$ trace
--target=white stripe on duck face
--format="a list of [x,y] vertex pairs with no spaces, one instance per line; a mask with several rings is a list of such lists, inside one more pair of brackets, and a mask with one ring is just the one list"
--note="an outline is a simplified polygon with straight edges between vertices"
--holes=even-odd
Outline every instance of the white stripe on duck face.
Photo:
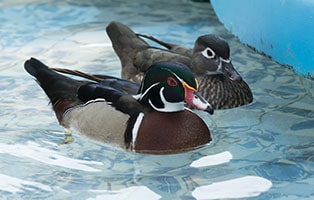
[[[144,91],[144,93],[136,94],[138,95],[133,95],[133,99],[134,98],[139,101],[142,100],[142,99],[151,89],[152,88],[159,84],[159,82],[158,82],[154,84],[153,84],[148,88]],[[142,89],[143,91],[143,83],[141,87],[141,92],[143,92]]]
[[164,92],[164,88],[163,86],[160,90],[160,95],[159,95],[164,106],[163,108],[158,108],[154,105],[150,99],[149,98],[149,103],[152,108],[157,111],[162,112],[175,112],[184,110],[184,101],[178,102],[171,102],[167,101],[165,97],[164,98],[163,90]]
[[[184,101],[180,102],[175,102],[175,103],[167,101],[165,98],[163,92],[164,88],[163,86],[160,90],[159,95],[164,106],[165,107],[161,108],[156,107],[150,99],[148,101],[151,107],[155,110],[161,112],[175,112],[179,111],[184,110]],[[159,82],[152,85],[143,92],[145,93],[134,95],[132,97],[139,101],[154,87],[159,84]],[[182,81],[177,75],[173,73],[178,79],[182,82]]]
[[66,111],[63,116],[63,126],[97,141],[105,143],[110,143],[124,148],[125,145],[124,140],[124,135],[129,115],[123,113],[118,111],[107,102],[103,99],[95,99],[97,100],[90,101],[82,105],[74,107]]

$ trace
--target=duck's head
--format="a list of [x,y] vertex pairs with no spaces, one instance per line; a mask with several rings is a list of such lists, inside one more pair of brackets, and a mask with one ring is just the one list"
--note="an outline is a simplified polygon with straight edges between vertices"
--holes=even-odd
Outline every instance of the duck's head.
[[174,62],[159,62],[151,66],[145,74],[139,90],[139,94],[135,97],[142,103],[149,106],[154,110],[161,112],[176,112],[185,110],[184,104],[186,103],[192,107],[199,110],[203,110],[213,115],[213,109],[211,105],[202,97],[197,93],[198,84],[191,70],[185,65],[180,63]]
[[223,39],[215,35],[211,34],[207,34],[199,37],[196,41],[194,46],[192,62],[193,70],[197,75],[212,74],[223,74],[232,80],[236,80],[239,81],[243,79],[231,63],[230,54],[230,49],[228,43]]

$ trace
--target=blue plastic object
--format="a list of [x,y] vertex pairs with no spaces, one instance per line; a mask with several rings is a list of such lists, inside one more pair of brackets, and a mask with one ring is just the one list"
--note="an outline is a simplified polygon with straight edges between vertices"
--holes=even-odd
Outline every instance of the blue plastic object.
[[270,56],[279,63],[291,65],[297,72],[303,75],[311,75],[313,78],[314,72],[314,0],[239,0],[235,1],[225,0],[211,0],[211,3],[219,19],[225,26],[229,30],[243,42]]

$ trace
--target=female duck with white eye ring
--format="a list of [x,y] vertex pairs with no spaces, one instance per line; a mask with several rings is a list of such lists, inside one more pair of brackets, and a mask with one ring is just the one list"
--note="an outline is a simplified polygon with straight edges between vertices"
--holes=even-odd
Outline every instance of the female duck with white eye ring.
[[[226,41],[214,34],[208,34],[198,37],[194,45],[193,49],[188,48],[175,44],[167,43],[150,36],[136,33],[127,26],[119,22],[112,21],[106,28],[107,33],[112,43],[113,48],[120,59],[122,67],[122,78],[140,83],[145,72],[152,64],[163,61],[173,61],[183,63],[191,69],[199,83],[199,93],[216,109],[226,109],[248,104],[253,101],[253,95],[248,85],[234,67],[231,61],[230,54],[230,47]],[[164,48],[155,47],[146,42],[143,38],[155,42],[164,47]]]

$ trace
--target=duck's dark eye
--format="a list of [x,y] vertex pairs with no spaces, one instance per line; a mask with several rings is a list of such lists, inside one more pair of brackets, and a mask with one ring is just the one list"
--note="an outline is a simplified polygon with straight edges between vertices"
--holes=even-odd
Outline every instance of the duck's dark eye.
[[172,87],[174,87],[178,85],[178,84],[177,80],[172,77],[168,77],[167,82],[168,85]]
[[213,59],[214,58],[216,54],[215,53],[211,48],[208,47],[201,52],[203,56],[209,59]]
[[207,54],[210,58],[211,57],[213,56],[213,52],[207,49]]

